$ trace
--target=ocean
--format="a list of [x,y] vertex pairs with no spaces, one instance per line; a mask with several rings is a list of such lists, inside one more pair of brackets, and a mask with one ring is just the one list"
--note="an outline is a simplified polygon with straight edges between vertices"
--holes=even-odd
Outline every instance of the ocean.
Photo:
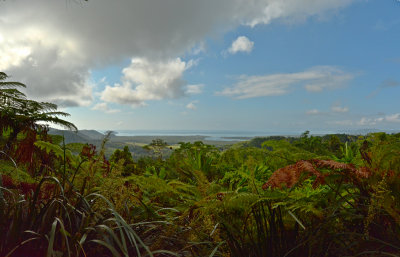
[[[285,136],[297,136],[301,135],[305,131],[299,132],[290,132],[286,131],[274,132],[252,131],[240,131],[218,130],[114,130],[115,135],[120,136],[204,136],[205,140],[216,141],[241,141],[248,140],[255,137],[276,136],[276,135]],[[104,133],[106,131],[99,131]]]

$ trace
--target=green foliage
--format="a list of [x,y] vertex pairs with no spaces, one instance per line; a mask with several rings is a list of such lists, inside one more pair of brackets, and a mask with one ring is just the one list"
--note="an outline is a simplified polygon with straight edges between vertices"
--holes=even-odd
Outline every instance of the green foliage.
[[269,166],[272,170],[276,170],[280,168],[294,163],[299,160],[303,160],[307,159],[316,158],[319,156],[315,154],[301,148],[296,145],[291,144],[288,140],[282,140],[278,141],[267,141],[263,143],[262,148],[269,150],[268,154],[265,161]]
[[110,161],[116,163],[121,162],[122,165],[124,170],[123,173],[126,177],[127,176],[130,174],[135,173],[136,169],[136,165],[134,163],[131,152],[129,151],[129,147],[127,146],[125,146],[122,151],[118,149],[114,151],[110,158]]
[[67,128],[77,129],[73,124],[57,117],[60,116],[70,116],[66,113],[57,111],[57,105],[45,102],[38,102],[27,99],[25,95],[16,88],[25,87],[25,85],[19,82],[6,81],[8,77],[5,73],[0,72],[0,116],[1,122],[0,129],[1,133],[11,127],[13,134],[9,135],[12,137],[27,128],[34,129],[40,126],[37,122],[49,122],[55,124],[61,125]]
[[1,160],[0,158],[0,169],[1,173],[11,177],[14,180],[20,182],[27,182],[31,183],[35,181],[22,167],[22,169],[15,166],[13,162],[8,160]]
[[151,143],[143,147],[145,150],[149,150],[153,151],[158,158],[161,159],[163,158],[163,149],[165,149],[168,145],[166,142],[161,139],[153,139]]
[[[114,209],[113,204],[99,194],[90,194],[84,197],[75,192],[71,192],[67,195],[57,178],[43,178],[39,183],[38,187],[32,197],[26,199],[18,193],[3,189],[3,194],[7,200],[6,204],[12,208],[2,209],[1,216],[1,236],[0,251],[2,256],[43,256],[77,256],[84,254],[91,256],[100,254],[108,249],[113,256],[136,256],[143,252],[152,253],[133,229],[133,225],[128,225],[125,221]],[[103,201],[108,206],[108,210],[100,213],[94,213],[94,207],[99,201]],[[40,188],[47,188],[51,197],[44,199],[40,197]],[[127,247],[136,245],[135,248]],[[97,243],[100,247],[94,247]]]
[[[41,141],[37,141],[33,144],[42,150],[46,151],[46,153],[50,153],[50,152],[54,153],[56,157],[61,158],[64,156],[64,149],[60,146],[49,142]],[[66,158],[71,159],[73,158],[71,151],[67,150],[66,151]]]
[[[38,140],[34,145],[43,152],[53,156],[55,168],[58,172],[52,173],[60,178],[61,191],[52,191],[51,197],[66,197],[65,201],[74,208],[69,211],[53,211],[55,217],[43,208],[47,223],[40,223],[41,227],[7,228],[23,235],[25,230],[35,231],[34,236],[20,236],[22,241],[4,241],[8,251],[15,247],[21,251],[37,240],[38,252],[56,254],[62,251],[74,255],[83,251],[87,254],[108,253],[114,256],[135,255],[149,251],[165,249],[164,254],[176,253],[187,256],[315,256],[336,256],[355,255],[367,250],[373,254],[376,248],[380,248],[382,253],[399,254],[400,210],[399,156],[400,148],[398,135],[372,134],[355,142],[339,143],[336,137],[332,136],[327,141],[313,140],[306,134],[296,142],[288,139],[263,141],[262,148],[238,147],[222,151],[202,143],[184,143],[166,160],[159,158],[144,158],[134,163],[128,147],[113,152],[109,163],[104,157],[104,147],[97,151],[93,145],[62,145]],[[315,188],[315,176],[306,177],[292,188],[262,190],[262,186],[276,170],[301,160],[326,159],[330,156],[336,160],[369,170],[371,175],[362,177],[328,166],[319,170],[325,177],[320,186]],[[71,227],[69,221],[75,214],[75,208],[80,213],[86,213],[80,205],[83,198],[88,200],[92,217],[87,213],[86,227]],[[26,173],[20,176],[15,188],[1,191],[3,202],[13,203],[17,209],[17,202],[9,202],[10,192],[17,193],[22,182],[30,176]],[[10,172],[18,174],[10,161],[6,161],[3,166]],[[44,235],[51,239],[42,242],[39,235]],[[8,220],[12,217],[29,218],[9,213]],[[56,203],[40,205],[48,208]],[[18,176],[12,176],[13,180],[17,181]],[[326,152],[319,151],[325,146]]]
[[282,136],[271,136],[269,137],[256,137],[252,139],[247,143],[244,145],[247,147],[252,147],[261,148],[263,143],[266,141],[274,141],[287,140],[287,139],[291,140],[294,138],[289,138]]
[[38,173],[42,173],[45,167],[49,165],[51,161],[50,156],[42,153],[34,146],[34,142],[38,139],[44,141],[51,142],[52,138],[47,135],[48,127],[42,123],[48,124],[50,123],[60,125],[70,129],[77,129],[74,124],[60,118],[59,116],[65,117],[70,115],[67,113],[57,111],[57,105],[45,102],[39,102],[29,99],[17,89],[26,85],[18,82],[7,81],[8,77],[5,73],[0,71],[0,148],[5,155],[14,157],[19,162],[29,165],[29,172],[34,175]]
[[180,143],[180,147],[174,152],[170,158],[169,162],[178,173],[183,181],[188,181],[191,183],[196,183],[203,179],[201,175],[202,173],[206,178],[209,181],[222,177],[222,175],[216,167],[220,153],[214,146],[206,145],[201,142],[196,142],[194,143]]
[[110,161],[117,162],[123,159],[124,162],[123,163],[124,165],[128,164],[133,163],[133,159],[128,147],[129,146],[125,146],[122,151],[118,149],[111,155],[110,160]]
[[[17,82],[8,82],[6,74],[0,73],[1,148],[0,171],[0,256],[255,256],[400,256],[400,134],[392,135],[376,133],[360,138],[340,134],[321,137],[313,136],[307,131],[299,137],[278,137],[258,138],[225,150],[198,142],[181,144],[169,158],[163,158],[168,143],[156,139],[147,147],[155,156],[134,161],[128,146],[114,151],[108,161],[105,156],[107,135],[98,150],[94,145],[66,144],[61,136],[48,136],[46,128],[36,123],[42,120],[64,123],[56,117],[65,114],[55,111],[55,105],[28,100],[17,88],[25,86]],[[263,188],[265,181],[274,180],[295,182],[286,185],[291,188]]]

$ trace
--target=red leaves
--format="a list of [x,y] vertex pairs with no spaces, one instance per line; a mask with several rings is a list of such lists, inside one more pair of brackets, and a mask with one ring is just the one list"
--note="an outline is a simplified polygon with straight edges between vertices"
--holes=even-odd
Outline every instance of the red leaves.
[[[307,175],[302,179],[305,179],[312,175],[316,175],[316,179],[313,184],[313,188],[321,184],[325,184],[324,178],[333,174],[339,172],[344,175],[351,180],[358,180],[369,177],[373,174],[370,169],[366,167],[361,167],[357,169],[353,164],[349,164],[337,162],[332,160],[324,160],[312,159],[310,160],[303,160],[299,161],[292,165],[287,166],[279,169],[275,171],[269,179],[262,187],[265,191],[268,188],[282,188],[284,186],[290,188],[299,182],[303,174]],[[321,173],[318,169],[327,169],[331,171],[329,172]]]
[[5,175],[1,175],[2,177],[2,184],[3,184],[2,186],[6,188],[13,188],[14,183],[11,177]]
[[365,140],[362,145],[360,149],[360,153],[363,160],[366,161],[368,165],[371,165],[372,161],[372,153],[370,152],[368,152],[369,147],[368,145],[368,141]]
[[355,170],[354,172],[356,176],[356,177],[361,178],[367,178],[371,176],[372,174],[371,170],[369,168],[365,167],[360,167],[360,168]]
[[29,164],[27,171],[33,176],[37,175],[38,167],[40,172],[47,166],[51,165],[53,155],[51,153],[49,154],[35,146],[34,144],[38,139],[47,141],[51,143],[51,139],[47,133],[49,128],[43,127],[38,130],[35,130],[28,128],[23,131],[24,138],[16,145],[16,149],[14,155],[16,159],[17,163]]
[[31,195],[36,191],[37,185],[38,184],[34,183],[21,182],[19,185],[18,189],[23,193],[21,194],[27,195],[25,196]]
[[222,201],[224,199],[225,195],[225,193],[221,192],[219,192],[219,194],[218,192],[216,196],[217,200]]
[[102,169],[106,170],[105,171],[104,175],[108,175],[110,173],[111,169],[111,163],[106,159],[104,155],[103,156]]
[[17,145],[17,148],[15,154],[16,157],[18,162],[31,164],[33,160],[33,156],[34,150],[35,148],[34,143],[36,140],[37,134],[35,130],[26,130],[25,133],[26,133],[26,137]]
[[36,190],[37,183],[31,183],[23,182],[19,183],[15,181],[9,176],[6,175],[2,175],[3,187],[10,189],[16,189],[25,195],[29,195]]
[[84,145],[80,154],[81,154],[81,156],[87,157],[89,160],[93,158],[97,152],[96,151],[96,146],[92,144],[88,144]]
[[[22,194],[26,196],[32,196],[32,195],[36,190],[38,185],[37,183],[19,182],[14,181],[10,176],[4,175],[2,175],[3,187],[10,189],[15,189],[17,190]],[[46,199],[50,198],[55,188],[55,185],[53,184],[44,183],[41,187],[41,188],[38,199]]]
[[269,179],[262,187],[265,190],[270,187],[275,188],[282,188],[282,184],[289,188],[293,187],[294,185],[298,183],[302,174],[306,174],[306,177],[308,177],[312,174],[318,176],[316,181],[323,180],[323,176],[314,166],[312,162],[308,161],[302,161],[299,161],[293,165],[290,165],[277,170],[273,173]]

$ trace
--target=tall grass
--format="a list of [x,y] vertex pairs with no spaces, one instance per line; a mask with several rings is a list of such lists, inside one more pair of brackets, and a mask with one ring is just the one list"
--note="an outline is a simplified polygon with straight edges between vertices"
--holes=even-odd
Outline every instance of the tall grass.
[[[153,254],[134,229],[139,224],[128,224],[115,210],[111,202],[100,195],[95,193],[84,196],[75,191],[70,192],[67,198],[61,184],[56,177],[46,177],[41,180],[32,196],[24,195],[17,191],[0,187],[0,201],[1,205],[0,214],[0,256],[23,256],[27,254],[31,256],[99,256],[108,251],[113,256],[153,256]],[[48,198],[42,198],[43,191],[49,183],[57,185],[51,192],[47,192]],[[99,201],[103,201],[107,204],[108,208],[104,210],[95,210],[95,204]]]

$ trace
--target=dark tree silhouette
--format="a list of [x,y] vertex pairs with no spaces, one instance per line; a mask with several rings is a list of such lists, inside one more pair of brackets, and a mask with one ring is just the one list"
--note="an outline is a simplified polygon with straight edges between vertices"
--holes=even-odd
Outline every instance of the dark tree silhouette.
[[57,111],[57,105],[52,103],[44,102],[38,102],[33,100],[27,99],[26,95],[18,89],[26,87],[23,83],[11,81],[7,81],[8,75],[0,71],[0,129],[1,135],[6,142],[4,146],[7,152],[11,151],[11,147],[15,142],[19,133],[24,132],[42,130],[48,126],[46,124],[50,123],[62,126],[69,129],[77,130],[76,126],[70,122],[69,122],[58,117],[60,116],[66,117],[70,114],[63,112]]

